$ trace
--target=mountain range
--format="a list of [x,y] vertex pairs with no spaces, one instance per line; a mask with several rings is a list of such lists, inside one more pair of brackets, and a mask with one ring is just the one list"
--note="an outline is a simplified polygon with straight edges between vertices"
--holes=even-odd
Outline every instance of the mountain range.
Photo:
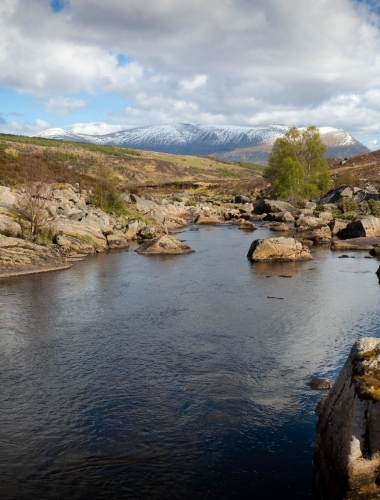
[[[290,127],[285,125],[259,125],[245,126],[225,125],[221,126],[181,124],[164,124],[133,128],[105,135],[96,135],[76,134],[60,128],[53,128],[36,135],[39,137],[76,142],[115,146],[167,153],[187,155],[206,155],[233,161],[248,161],[266,165],[270,151],[276,138],[282,136]],[[347,132],[341,129],[330,127],[319,127],[322,139],[328,148],[326,157],[335,158],[347,158],[355,155],[369,152],[368,148],[359,142]]]

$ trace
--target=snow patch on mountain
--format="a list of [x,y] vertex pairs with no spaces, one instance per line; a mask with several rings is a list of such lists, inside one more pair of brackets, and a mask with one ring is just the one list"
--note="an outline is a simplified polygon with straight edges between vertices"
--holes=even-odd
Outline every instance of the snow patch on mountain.
[[[219,126],[209,125],[174,124],[163,124],[129,129],[104,135],[89,135],[72,133],[60,128],[53,128],[41,133],[37,136],[68,141],[83,142],[101,145],[117,146],[177,154],[210,155],[218,156],[236,150],[240,151],[246,148],[253,148],[266,144],[270,148],[275,139],[285,134],[290,127],[285,125],[254,125],[250,126],[228,125]],[[368,152],[367,148],[357,141],[344,130],[332,127],[320,127],[320,131],[323,141],[330,148],[345,148],[349,152],[350,148],[355,149],[355,155],[359,149],[363,152]]]

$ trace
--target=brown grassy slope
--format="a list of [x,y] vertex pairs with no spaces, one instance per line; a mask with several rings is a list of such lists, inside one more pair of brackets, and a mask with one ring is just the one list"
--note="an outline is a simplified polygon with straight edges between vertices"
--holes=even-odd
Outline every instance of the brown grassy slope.
[[148,152],[140,151],[135,154],[127,154],[125,148],[112,148],[102,147],[100,151],[89,150],[88,145],[82,145],[78,143],[54,143],[54,146],[24,142],[22,137],[18,143],[16,137],[12,137],[12,141],[7,141],[4,135],[0,145],[1,152],[0,169],[0,184],[15,185],[23,181],[26,166],[32,159],[47,166],[49,171],[56,182],[78,182],[82,185],[85,177],[89,183],[92,175],[96,175],[97,167],[104,165],[112,167],[119,178],[122,184],[139,186],[160,185],[190,184],[194,182],[220,182],[247,179],[250,183],[255,179],[262,180],[261,173],[254,170],[252,165],[241,165],[207,157],[199,157]]
[[332,177],[336,184],[343,184],[341,183],[362,185],[367,181],[380,188],[380,149],[369,153],[357,155],[349,159],[341,166],[341,159],[328,159],[329,167]]
[[31,177],[31,170],[38,170],[43,173],[43,180],[47,182],[69,183],[73,184],[78,183],[84,189],[89,189],[95,185],[95,180],[91,177],[87,175],[83,175],[62,165],[50,161],[42,155],[37,153],[14,153],[10,154],[0,150],[0,185],[16,187],[24,183],[27,179]]

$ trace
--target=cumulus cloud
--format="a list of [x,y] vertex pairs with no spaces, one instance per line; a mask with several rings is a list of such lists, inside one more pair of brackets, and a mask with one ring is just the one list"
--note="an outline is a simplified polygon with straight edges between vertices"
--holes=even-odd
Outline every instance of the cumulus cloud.
[[0,132],[8,134],[29,135],[34,135],[52,126],[50,123],[44,120],[38,118],[33,122],[21,122],[14,120],[6,121],[4,122],[0,121]]
[[69,115],[78,110],[85,108],[87,105],[85,101],[78,99],[69,98],[69,97],[56,96],[50,98],[45,104],[45,110],[49,113],[58,116],[64,116]]
[[59,9],[52,9],[48,1],[3,0],[0,7],[0,84],[46,101],[46,110],[61,117],[85,105],[73,95],[102,92],[120,95],[128,101],[128,107],[109,116],[110,127],[143,125],[162,122],[227,123],[255,124],[260,123],[312,124],[338,126],[364,135],[378,133],[376,127],[380,120],[380,57],[379,18],[373,3],[351,0],[286,0],[189,0],[182,2],[175,0],[128,0],[74,0],[59,3]]
[[181,79],[180,84],[185,90],[192,91],[199,88],[204,86],[206,83],[208,79],[208,75],[198,75],[193,78],[194,79],[188,80],[182,80]]
[[80,134],[97,135],[103,135],[115,132],[120,130],[125,127],[119,124],[109,124],[102,122],[92,122],[88,123],[76,123],[69,127],[69,130],[74,133]]

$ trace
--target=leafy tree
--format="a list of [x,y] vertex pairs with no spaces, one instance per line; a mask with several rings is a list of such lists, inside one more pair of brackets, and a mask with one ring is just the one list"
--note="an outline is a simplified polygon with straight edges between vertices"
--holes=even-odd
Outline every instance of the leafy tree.
[[274,184],[274,191],[278,196],[283,197],[292,195],[313,196],[330,188],[331,181],[327,162],[324,157],[327,148],[322,141],[318,130],[315,126],[311,126],[306,129],[301,130],[296,127],[291,127],[284,136],[276,139],[269,158],[269,164],[268,173]]
[[112,168],[105,164],[101,164],[96,168],[97,181],[92,200],[93,203],[102,209],[107,212],[121,213],[126,209],[120,193],[118,180]]

